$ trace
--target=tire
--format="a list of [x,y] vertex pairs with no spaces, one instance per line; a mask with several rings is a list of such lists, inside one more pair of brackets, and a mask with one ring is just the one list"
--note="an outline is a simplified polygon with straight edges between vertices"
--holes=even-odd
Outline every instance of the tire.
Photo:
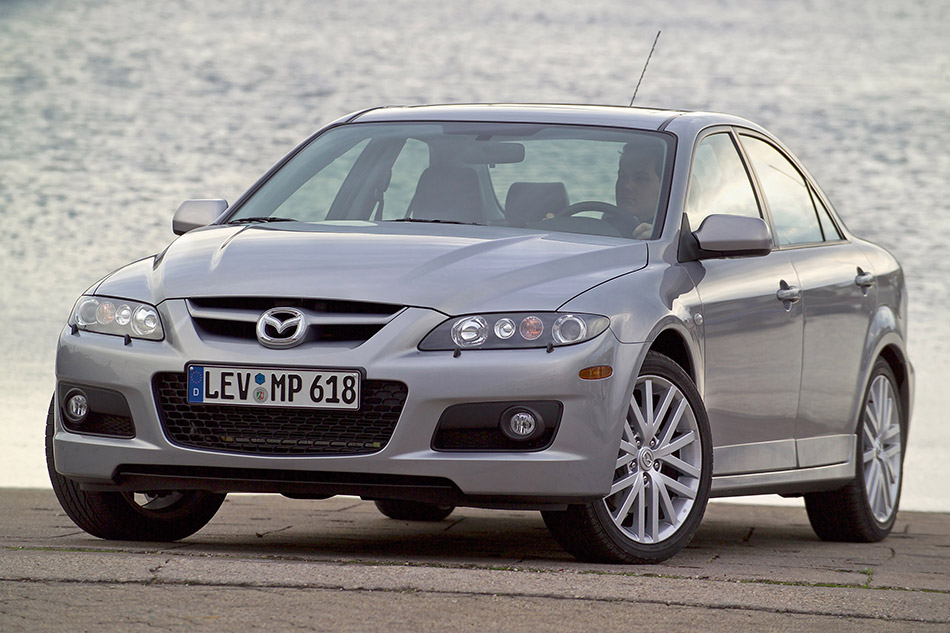
[[454,510],[456,506],[446,505],[440,505],[428,503],[403,500],[376,500],[375,504],[378,510],[384,515],[395,520],[429,522],[436,522],[441,521],[450,515]]
[[608,563],[659,563],[672,557],[690,542],[703,517],[710,490],[712,470],[712,444],[708,419],[698,390],[683,369],[666,356],[649,351],[636,382],[624,424],[611,491],[603,500],[590,504],[569,506],[567,511],[542,511],[545,523],[556,540],[570,553],[582,561]]
[[817,536],[826,541],[876,542],[885,538],[891,531],[897,515],[902,484],[903,458],[907,432],[907,423],[894,373],[884,360],[879,359],[874,366],[866,391],[857,430],[856,455],[856,478],[840,490],[805,494],[805,502],[808,518]]
[[55,395],[48,411],[45,443],[48,474],[54,491],[64,511],[77,526],[93,536],[110,540],[167,542],[179,540],[195,533],[209,522],[223,503],[226,494],[197,491],[167,492],[147,494],[119,492],[95,492],[83,491],[78,483],[62,476],[55,469],[53,454],[54,417]]

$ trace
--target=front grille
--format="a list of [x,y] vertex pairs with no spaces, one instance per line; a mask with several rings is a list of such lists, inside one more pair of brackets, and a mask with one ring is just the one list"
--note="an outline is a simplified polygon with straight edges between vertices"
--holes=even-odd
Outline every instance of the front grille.
[[404,383],[393,381],[363,380],[360,409],[356,411],[338,411],[277,407],[239,406],[191,404],[187,402],[186,377],[184,373],[160,373],[154,377],[154,388],[163,430],[170,441],[181,446],[234,453],[262,455],[353,455],[375,453],[385,447],[391,437],[409,391]]
[[309,326],[305,341],[312,343],[344,343],[353,346],[361,344],[373,336],[395,316],[404,307],[378,303],[304,298],[253,297],[207,297],[188,299],[187,305],[197,330],[204,338],[232,340],[256,340],[256,324],[262,313],[271,308],[280,307],[298,308],[307,315]]

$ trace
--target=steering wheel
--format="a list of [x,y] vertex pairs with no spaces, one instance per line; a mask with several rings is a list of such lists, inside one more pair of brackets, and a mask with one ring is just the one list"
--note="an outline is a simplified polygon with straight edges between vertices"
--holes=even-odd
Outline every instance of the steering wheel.
[[605,202],[592,200],[587,200],[571,204],[567,207],[555,213],[555,217],[564,217],[571,216],[586,211],[596,211],[616,217],[620,217],[629,222],[630,215],[622,211],[620,208],[613,204]]
[[616,205],[598,200],[581,200],[564,208],[553,215],[557,218],[565,218],[586,211],[599,211],[604,214],[602,220],[612,225],[623,234],[633,233],[640,224],[640,218],[623,210]]
[[641,222],[636,216],[622,210],[617,205],[601,201],[589,200],[574,203],[554,214],[557,217],[569,217],[585,211],[598,211],[604,214],[601,220],[611,225],[622,235],[632,236]]

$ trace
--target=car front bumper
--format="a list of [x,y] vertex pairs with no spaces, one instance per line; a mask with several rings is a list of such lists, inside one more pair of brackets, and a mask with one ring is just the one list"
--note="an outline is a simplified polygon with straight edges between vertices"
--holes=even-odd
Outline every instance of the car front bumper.
[[[360,494],[364,496],[418,498],[428,481],[455,488],[450,496],[456,505],[492,505],[578,502],[603,497],[610,488],[621,428],[636,372],[647,350],[644,344],[620,344],[610,330],[590,341],[549,351],[542,349],[464,351],[456,357],[452,352],[420,352],[416,346],[423,336],[445,318],[440,312],[407,307],[368,341],[358,346],[307,344],[288,350],[270,350],[253,343],[203,338],[194,327],[184,300],[167,300],[159,306],[166,333],[164,341],[135,340],[126,345],[121,337],[64,330],[60,338],[56,364],[58,390],[64,382],[112,390],[126,397],[135,427],[135,437],[127,439],[86,435],[64,429],[58,406],[53,441],[56,471],[93,489],[159,490],[179,487],[306,494]],[[162,429],[152,379],[159,372],[183,372],[189,363],[270,367],[360,368],[366,380],[397,380],[408,385],[408,396],[389,442],[378,452],[360,455],[280,456],[231,453],[183,447],[170,442]],[[442,413],[450,406],[464,403],[541,401],[558,401],[564,406],[557,434],[548,448],[534,451],[433,451],[432,437]],[[611,365],[613,376],[599,380],[581,380],[577,372],[593,365]]]

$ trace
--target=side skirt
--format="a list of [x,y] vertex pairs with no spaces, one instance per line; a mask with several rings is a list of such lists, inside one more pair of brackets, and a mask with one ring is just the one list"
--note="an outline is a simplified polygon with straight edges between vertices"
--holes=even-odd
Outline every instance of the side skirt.
[[713,477],[710,497],[724,497],[761,494],[779,494],[792,495],[829,490],[834,490],[845,486],[856,477],[855,464],[853,458],[845,463],[816,467],[758,473]]

